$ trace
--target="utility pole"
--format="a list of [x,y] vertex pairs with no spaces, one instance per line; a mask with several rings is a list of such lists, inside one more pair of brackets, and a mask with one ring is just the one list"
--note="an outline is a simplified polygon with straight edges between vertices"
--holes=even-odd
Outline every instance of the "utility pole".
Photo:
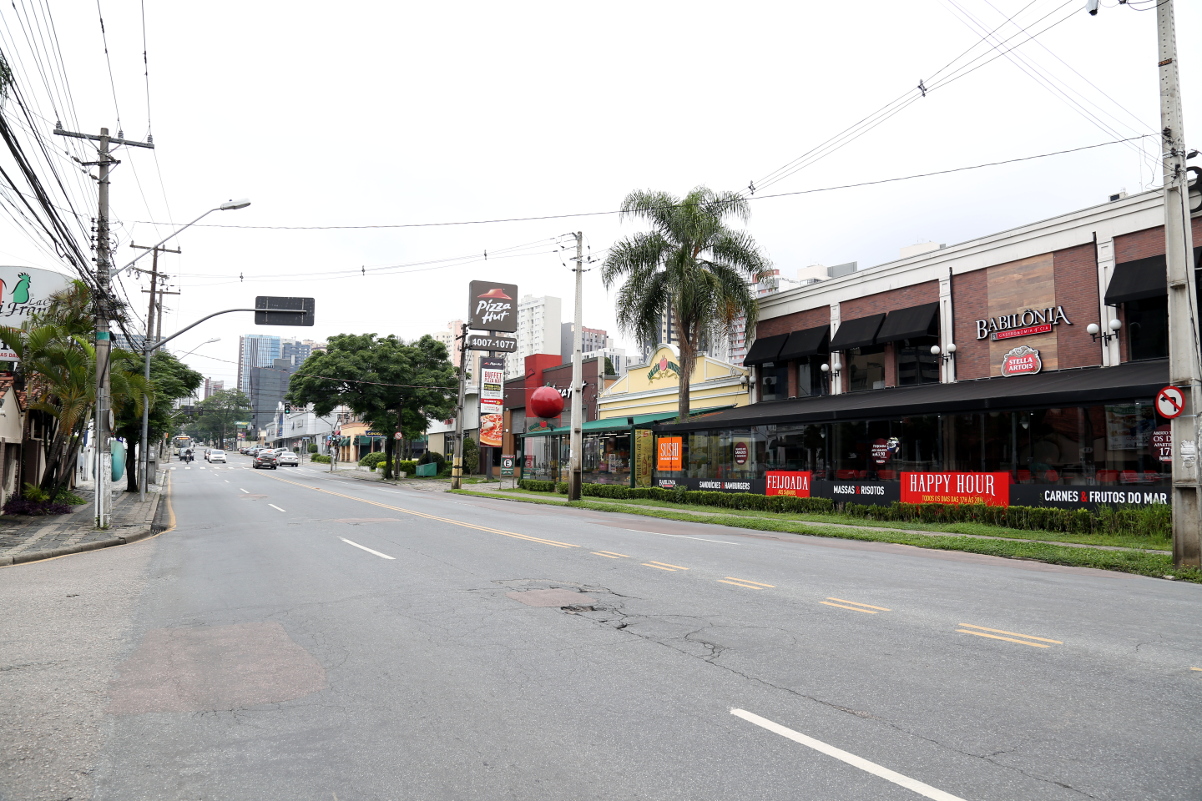
[[[161,251],[179,254],[180,250],[173,250],[156,245],[151,248],[130,244],[135,249],[153,249],[150,292],[150,303],[148,312],[144,345],[144,379],[147,386],[143,396],[141,443],[139,459],[139,500],[144,502],[149,481],[149,437],[148,433],[150,365],[153,346],[156,341],[155,314],[156,304],[159,300],[158,294],[176,294],[157,289],[158,272],[157,267],[158,254]],[[157,334],[161,334],[161,329],[158,329]]]
[[461,353],[455,440],[451,479],[451,489],[461,489],[462,483],[462,467],[466,371],[466,346],[468,325],[464,322],[459,336]]
[[111,144],[153,148],[154,144],[125,140],[120,130],[117,137],[110,137],[108,128],[101,128],[99,136],[66,131],[57,125],[54,134],[63,136],[98,141],[98,161],[87,163],[99,166],[96,259],[95,335],[96,387],[94,434],[96,439],[95,520],[96,528],[108,528],[111,521],[111,478],[112,462],[110,442],[111,431],[110,420],[111,411],[109,378],[111,346],[110,317],[116,312],[110,291],[109,202],[109,174],[111,165],[121,163],[110,156],[109,148]]
[[582,483],[582,419],[583,415],[582,360],[582,286],[583,264],[583,232],[576,232],[575,305],[574,313],[572,391],[570,452],[568,486],[568,500],[577,500],[581,499]]
[[1199,482],[1198,445],[1202,438],[1202,373],[1194,270],[1192,264],[1192,235],[1189,205],[1189,186],[1172,0],[1161,0],[1157,4],[1159,81],[1161,106],[1166,254],[1168,297],[1170,384],[1187,389],[1185,413],[1171,420],[1173,451],[1172,474],[1173,489],[1172,514],[1174,564],[1178,566],[1202,566],[1202,500]]

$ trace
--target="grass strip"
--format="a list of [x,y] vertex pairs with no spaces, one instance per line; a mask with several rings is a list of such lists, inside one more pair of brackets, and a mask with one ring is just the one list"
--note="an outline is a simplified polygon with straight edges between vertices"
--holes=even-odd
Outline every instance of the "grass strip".
[[1129,550],[1104,550],[1086,547],[1069,547],[1049,543],[998,539],[981,539],[964,535],[950,536],[937,534],[933,535],[814,525],[783,519],[779,520],[726,514],[718,515],[702,515],[659,508],[629,507],[591,501],[570,502],[537,497],[517,497],[512,494],[468,492],[460,490],[459,494],[476,495],[504,500],[579,508],[603,512],[616,512],[679,521],[763,531],[840,539],[898,544],[930,549],[956,551],[1075,567],[1084,567],[1129,573],[1157,578],[1172,576],[1179,580],[1202,584],[1202,569],[1173,567],[1170,555]]

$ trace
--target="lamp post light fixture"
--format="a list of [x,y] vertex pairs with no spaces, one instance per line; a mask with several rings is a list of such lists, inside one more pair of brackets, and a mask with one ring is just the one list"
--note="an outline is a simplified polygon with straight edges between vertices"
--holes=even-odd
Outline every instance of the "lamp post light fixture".
[[930,353],[935,356],[939,356],[944,363],[948,362],[952,360],[957,349],[957,346],[953,343],[949,343],[943,351],[938,345],[931,346]]
[[1112,319],[1108,325],[1111,333],[1102,333],[1100,328],[1096,323],[1092,323],[1087,326],[1086,331],[1091,335],[1091,340],[1096,342],[1100,337],[1104,344],[1117,337],[1118,333],[1122,326],[1122,322],[1117,319]]
[[837,378],[841,372],[841,362],[837,358],[830,364],[824,363],[820,366],[821,372],[828,373],[833,377]]

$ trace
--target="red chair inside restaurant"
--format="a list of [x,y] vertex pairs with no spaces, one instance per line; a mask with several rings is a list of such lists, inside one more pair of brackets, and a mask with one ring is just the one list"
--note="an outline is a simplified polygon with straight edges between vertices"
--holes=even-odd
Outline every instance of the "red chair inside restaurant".
[[1121,481],[1125,484],[1132,484],[1140,482],[1140,474],[1134,470],[1124,470],[1121,474]]
[[1096,479],[1098,483],[1107,484],[1117,483],[1119,479],[1119,470],[1105,469],[1096,471]]
[[1019,469],[1021,470],[1017,470],[1017,481],[1020,483],[1030,483],[1032,475],[1030,470]]
[[1058,471],[1054,469],[1049,469],[1043,473],[1042,480],[1046,483],[1058,483],[1060,478]]
[[837,480],[854,480],[856,477],[856,470],[849,470],[841,469],[836,471],[836,476]]
[[893,470],[878,470],[877,475],[879,479],[884,480],[893,480],[896,476],[896,472]]
[[855,471],[857,479],[864,479],[868,478],[868,470],[858,470],[860,471]]
[[1158,471],[1145,470],[1143,476],[1144,474],[1144,480],[1149,483],[1153,483],[1161,479],[1161,475]]

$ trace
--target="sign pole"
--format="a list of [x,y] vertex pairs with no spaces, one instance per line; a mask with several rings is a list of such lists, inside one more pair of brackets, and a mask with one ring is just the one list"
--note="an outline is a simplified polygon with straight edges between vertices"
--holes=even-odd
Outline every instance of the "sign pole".
[[462,481],[462,445],[464,424],[465,402],[466,362],[467,323],[462,326],[460,338],[460,368],[454,451],[451,478],[451,489],[461,489]]
[[583,414],[582,361],[582,285],[583,263],[583,232],[575,232],[576,249],[574,329],[573,333],[571,431],[568,488],[568,497],[570,501],[580,500],[582,489],[582,421]]

